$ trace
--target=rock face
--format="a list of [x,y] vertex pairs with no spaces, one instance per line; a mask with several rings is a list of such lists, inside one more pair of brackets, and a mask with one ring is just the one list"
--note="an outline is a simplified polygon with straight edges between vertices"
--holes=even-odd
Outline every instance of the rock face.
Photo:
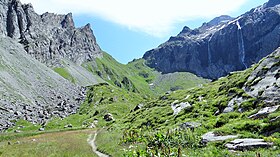
[[0,131],[4,130],[13,125],[13,122],[19,119],[23,119],[35,123],[43,124],[49,119],[54,116],[63,118],[71,114],[75,113],[84,99],[85,94],[83,89],[73,84],[66,80],[42,63],[36,60],[26,53],[23,46],[12,39],[7,37],[0,37],[0,118]]
[[247,82],[243,88],[246,92],[248,94],[254,97],[256,97],[263,100],[268,104],[273,105],[279,105],[280,99],[280,49],[279,47],[276,51],[261,61],[258,66],[249,77]]
[[270,0],[269,2],[242,15],[237,18],[233,19],[227,16],[218,17],[208,23],[205,23],[199,28],[192,30],[186,26],[177,36],[171,38],[165,43],[156,48],[145,53],[143,57],[147,62],[148,65],[164,73],[178,72],[185,71],[194,73],[196,75],[212,79],[216,79],[233,71],[242,70],[249,67],[254,63],[256,63],[264,57],[271,53],[280,46],[280,8],[279,1],[275,0]]
[[[278,111],[280,107],[279,105],[280,99],[280,47],[272,53],[263,59],[256,65],[245,83],[242,88],[246,93],[252,97],[257,99],[258,101],[262,101],[264,104],[263,108],[259,110],[256,114],[250,115],[249,118],[255,119],[262,118],[267,116],[271,113]],[[244,112],[244,109],[239,105],[248,100],[242,96],[236,96],[230,100],[227,107],[223,111],[223,113],[233,112],[235,106],[239,108],[238,111],[240,112]]]
[[75,28],[71,14],[63,15],[58,15],[51,13],[46,13],[39,15],[35,13],[31,4],[24,5],[19,2],[19,0],[2,0],[0,3],[0,34],[10,37],[17,40],[24,45],[25,50],[35,58],[40,61],[50,66],[59,66],[61,58],[66,58],[76,63],[80,64],[86,61],[92,60],[96,57],[103,56],[97,43],[89,24],[81,28]]

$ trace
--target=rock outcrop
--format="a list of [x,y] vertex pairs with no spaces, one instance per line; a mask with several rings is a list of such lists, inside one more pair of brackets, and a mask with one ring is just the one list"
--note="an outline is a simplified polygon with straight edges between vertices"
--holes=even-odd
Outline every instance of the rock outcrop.
[[149,66],[155,68],[164,73],[187,71],[206,78],[215,79],[228,74],[233,71],[242,70],[257,62],[280,46],[280,1],[274,0],[270,0],[269,2],[246,13],[238,17],[233,19],[227,16],[216,18],[208,23],[205,23],[199,28],[192,30],[186,26],[177,36],[171,38],[165,43],[156,48],[145,53],[143,57]]
[[273,144],[274,143],[264,141],[263,139],[236,139],[226,144],[225,147],[229,148],[227,149],[236,150],[240,150],[244,151],[245,150],[249,150],[259,148],[267,148],[272,146]]
[[262,60],[257,67],[252,73],[248,79],[247,82],[243,88],[246,92],[248,94],[251,96],[256,97],[259,99],[264,100],[267,104],[274,105],[279,105],[280,99],[280,49],[279,47],[276,51]]
[[276,105],[278,106],[266,107],[260,110],[255,114],[249,116],[248,118],[257,119],[266,117],[270,114],[277,111],[280,107],[280,105]]
[[[263,102],[264,106],[258,112],[254,114],[249,116],[249,118],[256,119],[267,117],[270,114],[279,110],[280,94],[280,47],[272,53],[266,57],[262,59],[259,63],[255,65],[253,70],[247,79],[245,83],[242,88],[246,94],[253,98],[256,98],[259,102]],[[248,100],[244,97],[239,95],[231,99],[228,103],[227,107],[223,111],[223,113],[227,113],[235,111],[234,107],[238,107],[238,112],[242,112],[246,111],[240,105]]]
[[36,59],[50,66],[60,66],[60,59],[65,58],[74,62],[80,64],[86,61],[90,61],[97,57],[103,56],[97,43],[89,24],[81,28],[75,28],[71,13],[66,15],[59,15],[51,13],[46,13],[39,15],[35,12],[31,4],[21,4],[19,0],[4,0],[0,2],[0,34],[10,37],[17,40],[24,45],[25,50]]
[[238,137],[238,135],[227,135],[223,136],[217,135],[213,132],[209,132],[203,135],[202,136],[202,142],[205,143],[219,141],[224,141],[229,139],[233,139]]

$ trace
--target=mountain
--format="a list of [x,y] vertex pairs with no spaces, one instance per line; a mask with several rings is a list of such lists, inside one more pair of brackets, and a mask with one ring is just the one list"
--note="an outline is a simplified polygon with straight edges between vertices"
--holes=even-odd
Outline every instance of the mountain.
[[0,25],[0,34],[14,39],[23,45],[26,52],[34,58],[52,68],[60,74],[59,72],[63,71],[62,76],[65,76],[65,73],[70,76],[66,78],[78,85],[85,86],[96,84],[103,81],[101,79],[89,72],[81,66],[83,62],[93,61],[97,58],[102,57],[102,52],[96,41],[96,39],[91,28],[90,24],[80,28],[75,28],[74,22],[71,13],[64,15],[60,15],[48,12],[40,15],[35,12],[31,4],[23,4],[18,0],[5,0],[0,2],[0,13],[2,17]]
[[15,121],[21,119],[40,124],[44,123],[52,117],[54,116],[65,117],[76,112],[85,97],[85,90],[69,82],[49,68],[45,65],[36,60],[26,53],[23,46],[12,39],[7,37],[1,37],[0,40],[0,111],[1,115],[0,126],[0,130],[6,129],[12,126]]
[[51,13],[46,13],[39,15],[35,12],[31,4],[21,4],[19,0],[3,0],[0,4],[0,13],[2,16],[0,27],[0,34],[7,36],[19,41],[23,44],[26,51],[38,60],[48,65],[52,65],[56,66],[60,64],[59,59],[66,58],[76,63],[80,64],[86,61],[102,56],[101,51],[97,43],[89,24],[81,28],[75,28],[71,12],[70,14],[64,15],[59,15]]
[[176,37],[171,37],[168,41],[156,48],[145,53],[143,57],[146,61],[148,66],[154,68],[163,73],[167,73],[187,71],[206,78],[215,79],[228,74],[233,71],[243,70],[247,68],[272,52],[280,46],[280,10],[279,1],[275,0],[271,0],[268,2],[261,6],[251,10],[236,18],[232,19],[231,17],[225,16],[218,17],[196,29],[192,30],[186,26]]
[[50,13],[39,15],[35,13],[31,4],[22,4],[17,0],[4,0],[0,2],[0,13],[1,17],[0,28],[1,42],[0,46],[1,52],[0,51],[1,63],[0,78],[1,82],[0,87],[0,110],[1,114],[0,127],[1,131],[11,127],[17,120],[22,119],[31,122],[41,124],[45,123],[53,117],[59,117],[63,118],[77,112],[78,109],[85,97],[85,90],[82,86],[93,85],[104,81],[96,75],[84,68],[82,64],[89,61],[94,62],[95,58],[102,57],[102,52],[97,43],[89,24],[81,28],[75,28],[71,14],[61,15]]

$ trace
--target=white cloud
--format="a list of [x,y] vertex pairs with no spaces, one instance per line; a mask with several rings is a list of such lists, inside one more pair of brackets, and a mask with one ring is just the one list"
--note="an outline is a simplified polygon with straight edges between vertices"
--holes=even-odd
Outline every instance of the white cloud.
[[156,36],[161,36],[171,31],[172,27],[175,23],[188,21],[197,18],[202,17],[204,18],[216,16],[223,14],[227,14],[238,9],[243,4],[248,0],[175,0],[20,0],[25,3],[32,3],[36,11],[40,13],[46,12],[65,13],[71,12],[75,14],[87,14],[100,17],[104,19],[127,27],[133,30],[141,31]]

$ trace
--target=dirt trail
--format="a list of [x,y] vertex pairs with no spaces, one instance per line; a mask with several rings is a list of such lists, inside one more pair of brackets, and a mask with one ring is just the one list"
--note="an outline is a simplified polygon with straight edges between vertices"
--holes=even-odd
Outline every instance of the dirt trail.
[[92,148],[93,152],[99,156],[100,157],[109,157],[109,155],[104,154],[98,151],[97,148],[96,144],[95,143],[96,137],[98,133],[97,132],[96,130],[95,132],[94,132],[91,134],[89,136],[88,141],[87,139],[88,142]]

